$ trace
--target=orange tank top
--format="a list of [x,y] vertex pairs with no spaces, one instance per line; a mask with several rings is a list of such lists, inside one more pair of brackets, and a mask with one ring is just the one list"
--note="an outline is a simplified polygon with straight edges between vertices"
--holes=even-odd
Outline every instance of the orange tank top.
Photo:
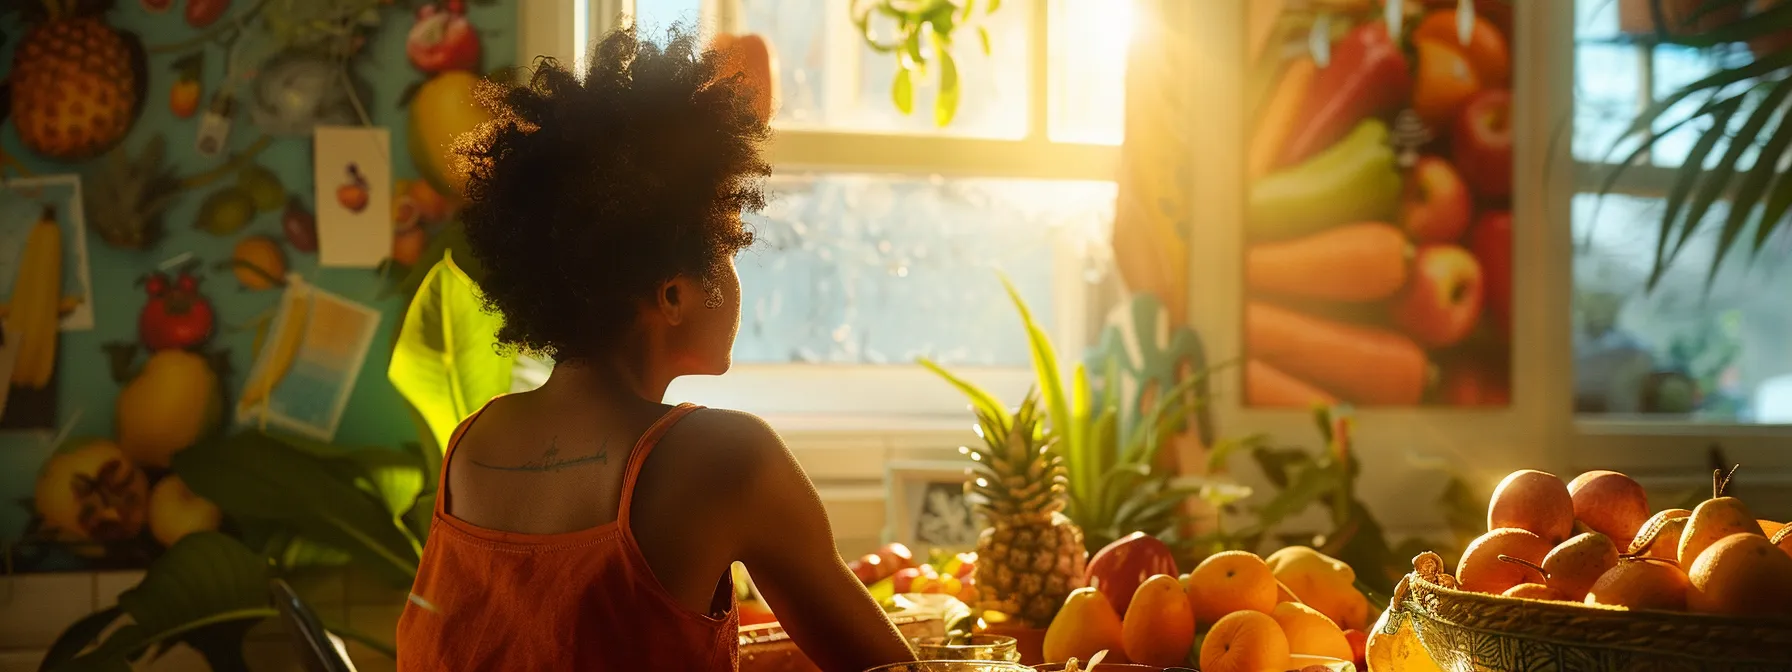
[[722,618],[696,613],[677,603],[652,575],[630,529],[630,500],[642,466],[655,444],[674,423],[698,407],[686,404],[676,407],[650,427],[629,453],[616,520],[593,528],[558,534],[521,534],[478,527],[447,513],[448,469],[455,445],[480,413],[465,420],[451,438],[443,460],[440,495],[411,596],[399,619],[396,639],[398,670],[738,670],[738,613],[733,604],[732,577],[722,580],[731,605]]

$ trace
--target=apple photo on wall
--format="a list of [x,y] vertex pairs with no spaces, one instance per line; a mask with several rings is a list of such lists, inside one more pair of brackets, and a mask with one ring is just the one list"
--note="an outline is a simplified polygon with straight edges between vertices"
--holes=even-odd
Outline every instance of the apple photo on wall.
[[1408,4],[1404,13],[1392,14],[1380,7],[1316,17],[1290,16],[1307,8],[1255,13],[1250,19],[1249,139],[1246,153],[1244,375],[1246,405],[1306,409],[1313,405],[1499,407],[1509,405],[1512,217],[1511,2],[1489,2]]
[[375,268],[390,256],[393,248],[393,230],[390,195],[392,191],[390,135],[387,129],[375,127],[335,127],[319,126],[314,132],[314,176],[319,265],[333,267]]

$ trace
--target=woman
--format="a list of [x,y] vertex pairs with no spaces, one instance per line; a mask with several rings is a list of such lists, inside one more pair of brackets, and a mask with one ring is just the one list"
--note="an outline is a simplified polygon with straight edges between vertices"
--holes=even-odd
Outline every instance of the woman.
[[487,85],[480,98],[496,117],[455,147],[469,173],[463,218],[487,302],[505,318],[498,339],[523,351],[553,356],[558,365],[539,390],[497,398],[461,424],[446,451],[435,518],[412,594],[398,625],[399,669],[733,670],[739,666],[731,562],[744,562],[786,630],[814,663],[827,670],[856,670],[914,658],[904,640],[840,558],[817,493],[774,431],[752,414],[660,403],[674,377],[725,373],[740,319],[740,289],[732,258],[752,241],[740,213],[762,208],[767,126],[748,108],[738,75],[723,76],[718,55],[700,51],[691,35],[676,28],[662,47],[625,28],[600,42],[583,82],[547,58],[539,62],[526,86]]

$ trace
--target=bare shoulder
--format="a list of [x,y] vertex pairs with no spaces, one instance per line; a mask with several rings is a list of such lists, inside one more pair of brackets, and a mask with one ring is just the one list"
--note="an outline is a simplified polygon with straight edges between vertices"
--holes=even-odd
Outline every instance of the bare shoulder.
[[654,458],[683,475],[709,481],[704,484],[724,490],[751,485],[768,477],[773,478],[794,463],[783,441],[764,420],[752,414],[738,411],[704,408],[693,412],[668,430],[654,450]]

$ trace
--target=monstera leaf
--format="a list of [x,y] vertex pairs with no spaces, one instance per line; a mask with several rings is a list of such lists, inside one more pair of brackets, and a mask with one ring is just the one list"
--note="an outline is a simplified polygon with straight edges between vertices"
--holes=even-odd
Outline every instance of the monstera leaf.
[[[345,553],[396,587],[410,586],[416,573],[421,546],[387,505],[388,496],[379,492],[378,479],[344,469],[340,458],[321,457],[286,443],[283,439],[251,430],[217,441],[202,443],[176,454],[172,467],[196,493],[214,502],[234,519],[275,523],[290,527],[297,535]],[[387,463],[380,468],[399,469]]]
[[485,311],[475,283],[455,264],[452,253],[446,251],[440,261],[426,274],[405,315],[388,371],[388,378],[422,418],[437,446],[445,446],[456,425],[492,398],[510,390],[515,358],[499,354],[495,348],[497,332],[502,322],[499,316]]
[[[234,539],[219,532],[197,532],[183,537],[150,565],[141,583],[118,596],[118,607],[95,615],[64,632],[43,663],[43,669],[56,671],[131,670],[130,662],[157,644],[179,640],[207,628],[263,619],[277,615],[268,600],[268,570],[265,560]],[[130,616],[131,622],[112,631],[98,646],[81,655],[70,657],[119,616]]]

